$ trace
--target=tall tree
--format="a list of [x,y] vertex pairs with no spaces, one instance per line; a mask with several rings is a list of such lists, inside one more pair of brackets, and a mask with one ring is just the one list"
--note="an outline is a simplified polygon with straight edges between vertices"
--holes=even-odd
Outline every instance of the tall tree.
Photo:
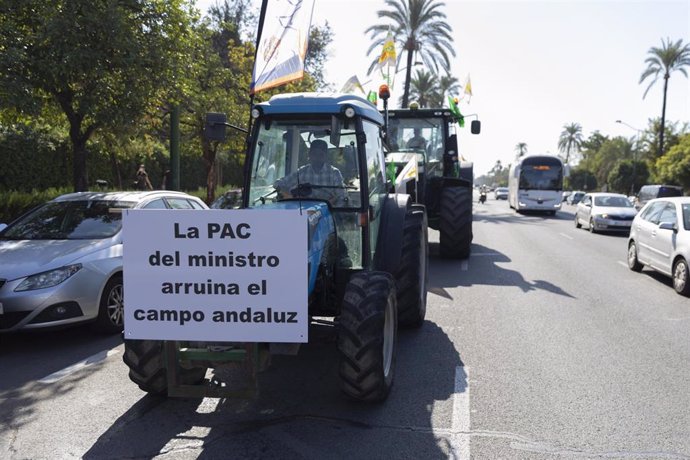
[[582,128],[580,124],[576,123],[571,123],[564,126],[559,138],[558,145],[559,151],[566,153],[565,162],[568,165],[570,158],[572,151],[579,152],[581,148],[583,140],[582,133]]
[[527,144],[523,142],[521,142],[517,144],[516,143],[515,150],[517,153],[516,158],[520,158],[526,154],[527,152]]
[[438,101],[438,89],[437,78],[432,74],[423,70],[416,70],[416,73],[411,82],[410,95],[412,100],[416,101],[420,107],[430,107],[434,101]]
[[458,95],[461,89],[461,86],[457,78],[447,74],[442,76],[438,80],[437,98],[430,104],[434,107],[442,107],[446,101],[448,96],[453,97]]
[[[448,73],[450,66],[450,56],[455,57],[455,52],[452,44],[451,27],[446,20],[446,15],[441,10],[446,4],[438,0],[384,0],[389,9],[377,11],[378,17],[386,19],[387,23],[370,26],[366,31],[372,40],[372,44],[368,50],[367,55],[375,50],[379,53],[390,29],[394,35],[397,49],[402,49],[406,54],[405,80],[402,101],[402,106],[407,107],[409,100],[409,95],[414,53],[423,61],[427,68],[438,74],[440,65]],[[374,67],[376,59],[370,67],[369,74]],[[398,56],[398,68],[402,54]]]
[[647,67],[641,75],[639,83],[641,83],[650,77],[652,78],[648,86],[643,95],[643,99],[657,80],[662,76],[664,81],[661,120],[659,132],[659,140],[657,157],[661,157],[664,152],[664,140],[665,118],[667,99],[668,82],[672,72],[677,71],[688,77],[685,67],[690,66],[690,44],[683,44],[682,38],[675,42],[671,42],[670,38],[667,38],[665,42],[662,38],[662,47],[653,47],[648,50],[649,55],[645,61]]
[[94,2],[90,0],[59,0],[48,2],[37,0],[5,0],[0,7],[0,84],[5,89],[0,96],[0,104],[25,112],[50,102],[59,106],[68,123],[73,159],[73,186],[76,191],[87,190],[87,143],[95,131],[114,126],[122,126],[135,122],[152,103],[160,89],[174,82],[177,71],[174,62],[186,62],[180,56],[185,40],[190,11],[184,0],[152,0],[145,2]]

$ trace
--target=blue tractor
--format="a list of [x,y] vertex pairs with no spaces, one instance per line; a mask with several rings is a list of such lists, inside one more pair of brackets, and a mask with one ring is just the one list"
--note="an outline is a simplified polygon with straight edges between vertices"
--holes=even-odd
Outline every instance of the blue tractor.
[[[245,162],[242,207],[260,211],[278,209],[308,214],[308,312],[313,321],[328,322],[335,333],[340,360],[339,371],[342,392],[353,399],[372,402],[384,400],[390,391],[395,371],[398,327],[420,327],[425,319],[427,287],[427,220],[425,206],[413,203],[409,194],[392,194],[386,178],[382,116],[368,100],[352,95],[304,93],[278,95],[252,108],[253,125]],[[147,392],[165,393],[170,380],[160,377],[152,384],[152,372],[164,373],[162,353],[152,352],[151,347],[161,350],[165,347],[152,341],[134,341],[124,355],[130,367],[130,378]],[[213,364],[200,353],[186,360],[176,376],[178,382],[191,383],[200,380],[201,370]],[[223,139],[223,122],[207,125],[208,134],[211,139]],[[152,365],[146,354],[158,356],[159,365]],[[203,344],[194,344],[197,350],[204,349]]]

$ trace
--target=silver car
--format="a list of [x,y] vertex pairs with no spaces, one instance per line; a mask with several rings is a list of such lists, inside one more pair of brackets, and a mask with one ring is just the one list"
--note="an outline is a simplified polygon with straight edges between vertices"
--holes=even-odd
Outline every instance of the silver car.
[[633,220],[637,212],[626,196],[621,194],[600,192],[598,193],[589,193],[585,194],[577,205],[575,216],[575,226],[579,228],[586,225],[590,232],[594,233],[598,231],[612,231],[629,232]]
[[688,262],[690,258],[690,197],[670,197],[651,200],[643,207],[633,221],[628,243],[628,265],[631,270],[640,272],[645,265],[667,276],[672,277],[674,289],[680,294],[690,297],[690,283],[688,279]]
[[63,195],[34,209],[7,226],[0,224],[0,332],[58,327],[93,321],[98,330],[107,333],[117,333],[123,329],[123,298],[121,225],[122,209],[133,208],[160,209],[209,209],[201,199],[182,193],[171,191],[153,191],[149,192],[114,192],[110,193],[86,192]]

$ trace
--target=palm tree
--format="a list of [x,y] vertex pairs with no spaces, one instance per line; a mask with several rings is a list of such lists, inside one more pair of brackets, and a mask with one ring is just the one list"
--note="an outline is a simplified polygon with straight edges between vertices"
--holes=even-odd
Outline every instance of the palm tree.
[[428,107],[438,99],[438,88],[437,77],[431,73],[423,70],[417,70],[415,75],[411,81],[410,95],[412,99],[417,101],[420,107]]
[[[372,39],[372,44],[367,52],[367,56],[374,50],[380,50],[390,29],[394,35],[398,48],[406,52],[406,72],[402,104],[406,108],[409,100],[409,92],[414,53],[418,53],[418,58],[430,69],[438,74],[440,63],[447,72],[451,64],[449,55],[455,57],[455,52],[452,45],[451,27],[446,20],[446,14],[439,10],[446,4],[438,0],[385,0],[386,5],[391,9],[377,11],[378,17],[387,19],[389,23],[371,26],[366,31]],[[376,63],[376,59],[368,69],[370,74]],[[397,71],[402,56],[401,52],[396,67]]]
[[660,158],[663,154],[664,131],[665,125],[665,117],[668,83],[671,73],[677,70],[687,77],[688,77],[685,67],[690,65],[690,44],[683,44],[682,38],[673,44],[668,37],[665,42],[662,38],[662,47],[653,47],[648,50],[649,55],[645,61],[647,67],[640,77],[640,84],[649,77],[654,76],[644,93],[643,99],[656,81],[662,76],[664,80],[662,112],[661,119],[661,124],[659,134],[659,144],[657,153]]
[[568,125],[564,125],[564,129],[560,135],[558,143],[558,150],[566,153],[565,163],[568,164],[570,157],[570,155],[573,150],[577,152],[581,149],[583,140],[582,133],[582,128],[580,124],[576,123],[572,123]]
[[449,75],[445,75],[438,79],[438,98],[432,102],[432,106],[442,107],[445,101],[447,96],[456,96],[460,93],[461,88],[460,84],[457,78]]
[[523,142],[521,142],[517,144],[516,143],[515,150],[517,153],[517,158],[521,158],[523,156],[527,153],[527,144]]

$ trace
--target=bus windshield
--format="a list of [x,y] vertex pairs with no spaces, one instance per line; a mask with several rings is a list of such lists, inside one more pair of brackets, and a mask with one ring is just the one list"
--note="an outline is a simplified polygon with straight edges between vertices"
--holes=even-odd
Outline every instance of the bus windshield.
[[523,162],[520,174],[519,189],[528,190],[561,190],[563,182],[563,168],[559,160],[544,158],[536,158],[534,159],[527,159]]

